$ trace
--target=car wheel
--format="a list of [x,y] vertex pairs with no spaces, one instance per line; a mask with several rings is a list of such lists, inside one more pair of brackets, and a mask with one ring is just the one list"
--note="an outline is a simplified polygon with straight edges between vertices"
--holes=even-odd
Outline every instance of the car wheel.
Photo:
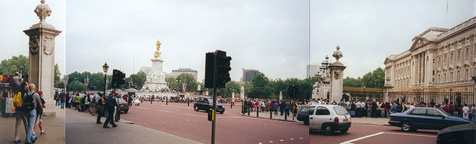
[[128,110],[125,110],[124,113],[128,113]]
[[218,112],[221,114],[222,114],[225,112],[223,111]]
[[343,134],[348,133],[346,132],[350,129],[344,129],[339,131]]
[[401,130],[407,132],[412,130],[412,127],[410,122],[404,121],[401,126]]
[[194,108],[195,111],[199,111],[198,107],[196,105]]
[[326,125],[323,130],[325,131],[323,132],[327,135],[329,135],[333,134],[334,131],[333,130],[331,126],[327,125]]
[[305,125],[309,125],[309,120],[305,120],[303,121]]

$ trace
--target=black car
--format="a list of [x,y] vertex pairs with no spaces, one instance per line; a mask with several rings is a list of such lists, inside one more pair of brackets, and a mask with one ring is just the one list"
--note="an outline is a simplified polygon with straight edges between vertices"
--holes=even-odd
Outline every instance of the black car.
[[309,125],[309,113],[310,107],[305,105],[301,105],[300,108],[300,109],[297,115],[297,120],[299,121],[303,121],[305,125]]
[[[212,109],[213,105],[213,99],[208,97],[199,97],[195,103],[194,104],[194,109],[195,111],[204,110],[207,112]],[[220,113],[221,114],[223,114],[225,110],[225,109],[217,100],[217,107],[216,111]]]
[[390,115],[389,125],[401,127],[401,131],[415,131],[418,129],[433,129],[440,130],[451,126],[456,125],[467,123],[471,123],[471,121],[457,117],[452,116],[444,111],[436,108],[424,107],[415,107],[417,108],[410,109],[404,112],[400,113],[394,113]]
[[121,111],[125,113],[128,113],[129,107],[128,103],[122,98],[117,98],[119,99],[119,103],[118,103],[120,110]]
[[465,124],[457,125],[446,128],[438,132],[437,140],[436,143],[439,144],[475,144],[476,142],[476,124],[472,123],[467,123]]

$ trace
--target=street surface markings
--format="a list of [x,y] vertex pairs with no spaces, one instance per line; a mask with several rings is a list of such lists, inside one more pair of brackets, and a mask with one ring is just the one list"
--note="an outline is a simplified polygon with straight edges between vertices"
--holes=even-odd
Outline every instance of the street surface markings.
[[385,134],[389,134],[402,135],[414,136],[427,137],[438,137],[436,136],[426,135],[412,134],[399,133],[389,132],[385,132]]
[[273,141],[268,141],[271,143],[273,143]]
[[285,141],[281,139],[280,141],[283,142],[281,141]]
[[147,108],[137,107],[135,108],[142,109],[149,109],[151,108]]
[[351,142],[359,141],[360,140],[375,136],[383,134],[385,132],[380,132],[378,133],[377,133],[369,135],[354,139],[340,143],[341,144],[353,144]]
[[200,115],[190,114],[184,113],[184,115],[187,115],[201,117],[209,117],[207,116]]
[[262,144],[262,142],[259,142],[259,144]]
[[174,112],[162,110],[155,110],[161,112],[173,113]]
[[303,139],[301,136],[300,139]]
[[290,138],[291,142],[293,139],[294,138]]

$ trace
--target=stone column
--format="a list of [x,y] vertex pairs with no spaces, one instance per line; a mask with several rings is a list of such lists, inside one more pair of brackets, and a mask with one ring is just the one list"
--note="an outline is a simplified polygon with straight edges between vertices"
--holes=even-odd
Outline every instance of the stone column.
[[336,59],[336,62],[332,63],[329,67],[330,71],[330,75],[331,83],[330,82],[331,87],[329,101],[330,102],[334,101],[332,100],[339,101],[342,99],[343,89],[343,80],[344,72],[343,72],[346,67],[340,61],[339,63],[339,59],[343,57],[342,52],[338,50],[341,50],[340,49],[339,45],[335,48],[337,49],[335,52],[334,50],[333,57],[337,58]]
[[240,101],[243,101],[244,99],[244,89],[243,84],[240,89]]
[[61,33],[61,31],[57,30],[51,25],[46,23],[45,20],[48,15],[50,17],[51,11],[46,3],[42,0],[40,4],[36,8],[34,11],[40,19],[39,23],[35,24],[28,29],[23,32],[29,36],[29,83],[35,84],[37,89],[43,91],[45,101],[50,104],[54,104],[54,73],[55,37]]
[[474,91],[473,100],[473,104],[475,104],[476,102],[476,76],[474,76],[471,78],[475,81],[474,84],[474,88],[473,93]]

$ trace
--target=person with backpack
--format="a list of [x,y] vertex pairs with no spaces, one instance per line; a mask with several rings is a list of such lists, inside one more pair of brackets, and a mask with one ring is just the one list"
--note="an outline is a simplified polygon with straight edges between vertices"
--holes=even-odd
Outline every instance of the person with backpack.
[[33,129],[33,135],[34,133],[35,132],[37,127],[41,128],[40,129],[40,135],[45,135],[46,133],[43,128],[42,121],[42,119],[43,109],[46,108],[45,104],[45,100],[43,98],[43,91],[38,91],[39,96],[40,94],[41,105],[43,106],[39,106],[39,104],[36,108],[37,114],[36,121],[35,125]]
[[36,86],[33,84],[29,84],[29,88],[30,92],[26,93],[23,97],[23,106],[22,104],[23,109],[28,120],[28,129],[26,139],[25,138],[25,143],[36,143],[34,142],[38,139],[37,138],[33,133],[33,128],[36,122],[36,117],[37,115],[36,106],[43,107],[39,94],[36,91]]
[[27,123],[24,111],[22,108],[23,102],[22,103],[23,95],[26,95],[24,94],[28,93],[28,83],[26,82],[22,82],[20,86],[22,88],[19,90],[15,90],[14,99],[13,104],[14,102],[15,114],[16,119],[15,126],[14,143],[18,143],[21,142],[19,135],[19,130],[21,121],[24,125],[25,131],[26,134],[28,132],[27,125]]
[[112,124],[113,127],[117,127],[118,125],[115,124],[113,119],[114,113],[114,109],[116,105],[117,107],[117,104],[113,95],[113,94],[117,94],[116,93],[113,89],[111,96],[110,94],[106,99],[105,105],[106,109],[108,112],[109,113],[105,122],[103,126],[103,128],[110,128],[106,125],[108,125],[108,123]]

